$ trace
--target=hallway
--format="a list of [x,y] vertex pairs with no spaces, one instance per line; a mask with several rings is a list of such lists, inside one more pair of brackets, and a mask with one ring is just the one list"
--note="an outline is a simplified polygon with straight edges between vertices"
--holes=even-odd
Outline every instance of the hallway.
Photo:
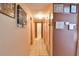
[[44,40],[43,38],[42,40],[41,33],[41,23],[37,23],[36,25],[37,25],[36,29],[37,29],[36,35],[37,33],[36,37],[37,36],[33,41],[33,45],[32,43],[30,50],[30,54],[28,55],[33,56],[48,56],[48,54]]
[[46,49],[46,45],[44,44],[44,40],[40,38],[39,38],[35,40],[33,45],[31,46],[30,53],[29,55],[32,56],[48,56],[48,53]]
[[[36,3],[18,3],[20,4],[15,3],[15,4],[13,3],[9,4],[5,3],[4,4],[0,4],[0,8],[2,8],[1,11],[3,13],[0,13],[0,29],[1,27],[0,31],[1,35],[0,33],[0,55],[9,55],[14,56],[12,55],[19,56],[29,56],[27,55],[34,56],[49,56],[50,54],[50,48],[52,51],[51,47],[52,49],[51,45],[52,47],[52,43],[49,44],[49,41],[52,39],[52,35],[51,35],[52,31],[49,31],[49,18],[51,21],[52,23],[52,19],[50,19],[50,16],[53,17],[51,16],[52,12],[52,4],[48,3],[44,4],[40,3],[36,4],[38,3],[34,4]],[[51,36],[49,36],[50,34]]]
[[[21,3],[17,4],[17,3],[15,4],[0,4],[1,8],[0,19],[0,34],[1,32],[0,37],[0,55],[19,56],[72,56],[79,55],[79,39],[78,41],[79,37],[76,35],[78,35],[79,29],[78,25],[79,25],[77,22],[79,22],[79,16],[78,18],[79,14],[79,8],[78,4],[74,4],[66,3],[68,4],[62,3],[64,4],[52,3],[54,4],[50,3],[37,3],[39,4],[35,3]],[[78,12],[76,11],[78,8]]]

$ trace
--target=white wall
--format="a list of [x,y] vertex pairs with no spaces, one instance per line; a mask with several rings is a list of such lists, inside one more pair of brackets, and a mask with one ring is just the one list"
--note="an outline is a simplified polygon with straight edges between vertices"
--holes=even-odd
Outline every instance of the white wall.
[[27,26],[26,24],[25,28],[18,28],[16,23],[16,19],[11,18],[0,13],[0,55],[28,55],[29,54],[30,42],[30,21],[28,18]]

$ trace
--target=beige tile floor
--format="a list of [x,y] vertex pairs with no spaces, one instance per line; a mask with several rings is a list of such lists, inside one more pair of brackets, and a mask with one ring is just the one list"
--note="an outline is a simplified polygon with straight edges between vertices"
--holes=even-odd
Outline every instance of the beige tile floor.
[[44,40],[40,38],[36,39],[35,38],[33,45],[31,46],[30,53],[29,55],[32,56],[48,56],[48,55],[45,44],[44,45]]

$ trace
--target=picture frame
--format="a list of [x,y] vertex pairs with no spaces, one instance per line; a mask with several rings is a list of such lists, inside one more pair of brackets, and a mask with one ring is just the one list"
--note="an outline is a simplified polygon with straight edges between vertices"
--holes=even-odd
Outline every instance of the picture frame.
[[15,18],[15,10],[16,6],[15,8],[16,4],[14,3],[0,3],[0,13],[1,13],[12,18]]
[[64,7],[64,5],[62,4],[54,4],[54,13],[63,13]]
[[68,25],[68,30],[76,30],[76,24],[72,24],[72,23]]
[[57,30],[58,29],[64,29],[65,27],[65,22],[61,21],[57,21],[55,26]]
[[70,12],[70,8],[71,7],[67,6],[65,7],[64,8],[64,13],[69,14]]
[[77,13],[77,5],[75,4],[71,4],[70,7],[70,12],[73,13]]
[[26,26],[27,21],[26,17],[27,17],[26,13],[20,5],[17,5],[17,21],[18,27],[19,27],[23,28],[24,26],[25,24]]

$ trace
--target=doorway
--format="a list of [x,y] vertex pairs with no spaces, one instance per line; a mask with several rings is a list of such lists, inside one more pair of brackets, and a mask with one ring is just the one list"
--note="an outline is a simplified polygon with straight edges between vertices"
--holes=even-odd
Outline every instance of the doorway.
[[41,22],[35,22],[35,38],[43,38],[43,23]]

